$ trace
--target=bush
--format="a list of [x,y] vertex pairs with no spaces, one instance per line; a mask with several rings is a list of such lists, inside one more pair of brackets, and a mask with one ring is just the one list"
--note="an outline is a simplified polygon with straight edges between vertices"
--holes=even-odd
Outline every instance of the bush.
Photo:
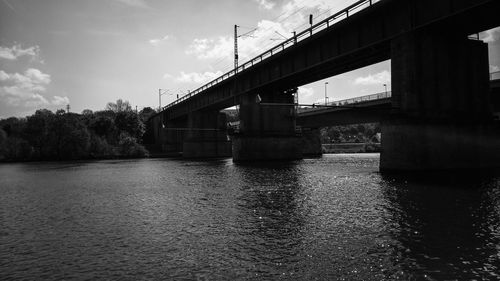
[[105,138],[98,136],[94,134],[91,134],[90,140],[89,155],[92,158],[107,158],[119,156],[116,148],[109,144],[108,143]]
[[148,156],[148,153],[146,149],[141,145],[137,143],[136,139],[132,137],[126,133],[122,132],[119,137],[119,148],[120,154],[121,156],[130,157],[143,157]]

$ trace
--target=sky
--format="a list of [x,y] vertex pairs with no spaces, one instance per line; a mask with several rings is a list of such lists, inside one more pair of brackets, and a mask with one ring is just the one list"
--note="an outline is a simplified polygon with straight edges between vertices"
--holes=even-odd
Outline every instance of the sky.
[[[247,36],[239,38],[240,64],[277,44],[285,37],[290,37],[293,31],[300,31],[308,26],[308,14],[313,14],[315,23],[346,7],[356,0],[103,0],[0,0],[0,119],[12,116],[20,117],[31,115],[37,109],[46,108],[52,110],[65,109],[69,103],[71,112],[80,112],[85,109],[103,110],[107,103],[121,99],[129,101],[134,108],[158,107],[158,89],[163,89],[162,106],[172,102],[177,94],[182,95],[197,88],[231,69],[233,64],[234,24],[240,25],[239,35],[256,29]],[[390,62],[386,61],[372,66],[319,81],[299,88],[299,102],[306,104],[324,101],[326,81],[329,101],[338,100],[385,91],[384,84],[390,89]],[[500,28],[480,34],[482,39],[490,44],[490,71],[500,71]]]

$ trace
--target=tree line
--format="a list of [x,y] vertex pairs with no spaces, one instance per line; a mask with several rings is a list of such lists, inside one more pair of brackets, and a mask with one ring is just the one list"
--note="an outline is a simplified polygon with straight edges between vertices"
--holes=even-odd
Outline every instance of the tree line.
[[81,114],[67,112],[61,109],[55,112],[45,109],[37,110],[33,115],[22,118],[12,117],[0,120],[0,161],[64,160],[113,158],[126,157],[142,157],[147,156],[148,152],[143,145],[143,139],[145,131],[145,124],[149,117],[157,113],[154,109],[147,107],[138,112],[134,111],[127,101],[119,100],[115,103],[111,102],[107,104],[105,110],[99,111],[84,110]]
[[359,124],[340,126],[335,126],[322,128],[320,132],[321,136],[321,141],[323,144],[332,143],[376,143],[380,142],[380,137],[381,129],[379,123],[366,123],[364,124]]

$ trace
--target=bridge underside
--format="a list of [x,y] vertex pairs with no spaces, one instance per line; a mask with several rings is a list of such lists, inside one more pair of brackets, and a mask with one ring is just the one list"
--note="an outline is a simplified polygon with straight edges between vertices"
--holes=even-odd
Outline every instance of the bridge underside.
[[[493,104],[490,99],[487,45],[480,41],[467,39],[467,35],[500,25],[497,12],[500,7],[499,1],[477,0],[448,0],[444,1],[418,0],[385,0],[350,17],[346,20],[248,68],[231,77],[208,88],[204,91],[169,108],[156,116],[155,126],[166,126],[154,132],[168,150],[183,150],[186,157],[214,157],[228,155],[227,140],[220,132],[224,130],[217,111],[235,105],[240,105],[241,130],[233,139],[232,155],[235,161],[246,161],[280,159],[299,159],[306,153],[318,151],[319,126],[334,125],[380,121],[382,125],[382,146],[380,169],[386,171],[486,168],[500,166],[500,130],[492,115]],[[297,118],[288,89],[391,58],[392,70],[392,97],[390,101],[362,109],[333,110],[321,115],[305,114]],[[295,124],[304,127],[306,136],[301,139],[295,132]],[[187,128],[187,131],[176,131],[172,128]]]

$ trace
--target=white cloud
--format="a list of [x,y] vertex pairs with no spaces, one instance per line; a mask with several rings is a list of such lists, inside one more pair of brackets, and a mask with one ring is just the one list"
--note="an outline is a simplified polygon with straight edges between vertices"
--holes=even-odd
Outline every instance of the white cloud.
[[161,38],[157,38],[149,40],[149,43],[154,46],[158,46],[163,42],[165,42],[169,40],[170,38],[171,40],[171,36],[167,35]]
[[149,8],[149,6],[145,0],[113,0],[120,3],[131,7],[142,8]]
[[186,73],[182,71],[181,71],[180,75],[176,76],[173,76],[169,74],[166,74],[162,77],[172,79],[177,82],[182,83],[197,83],[199,84],[208,82],[222,75],[224,73],[220,72],[222,71],[197,73],[197,72]]
[[260,7],[267,10],[273,9],[276,3],[272,2],[268,0],[253,0],[259,4],[259,8]]
[[70,102],[68,97],[54,96],[51,102],[51,104],[58,106],[66,105],[70,103]]
[[234,42],[232,38],[222,36],[215,39],[206,39],[208,38],[201,39],[194,39],[192,43],[188,47],[185,54],[191,55],[195,55],[199,59],[218,59],[231,56],[234,52],[233,47]]
[[51,81],[50,75],[33,68],[29,68],[23,73],[8,73],[0,69],[0,81],[2,86],[0,86],[0,101],[9,106],[32,108],[36,108],[44,106],[58,106],[68,104],[70,100],[66,97],[54,96],[50,100],[44,97],[42,93],[46,92],[47,88]]
[[[272,21],[264,20],[258,23],[258,28],[247,36],[238,38],[238,50],[240,63],[248,60],[261,53],[270,47],[278,43],[269,39],[273,38],[283,38],[276,33],[284,34],[282,36],[291,35],[281,24]],[[210,38],[194,39],[187,49],[185,54],[194,55],[199,59],[207,60],[214,59],[232,58],[234,54],[234,38],[230,36],[220,36],[216,38]],[[249,30],[240,30],[238,34],[243,34]]]
[[384,71],[374,74],[370,74],[367,76],[363,77],[359,77],[354,80],[354,84],[361,85],[374,85],[385,84],[389,83],[391,79],[391,75],[389,71],[385,70]]
[[[49,101],[46,98],[39,94],[33,93],[33,94],[23,101],[23,105],[30,108],[36,108],[49,105]],[[18,105],[20,104],[16,104],[14,105]]]
[[490,73],[496,72],[500,71],[500,67],[495,65],[491,65],[489,66],[490,70]]
[[[307,1],[299,0],[293,0],[281,6],[280,16],[273,21],[265,20],[258,22],[256,30],[247,36],[238,38],[238,51],[240,64],[260,54],[273,46],[278,44],[283,37],[290,38],[293,31],[299,32],[308,27],[308,17],[310,13],[316,16],[315,21],[319,21],[331,15],[331,11],[336,11],[348,5],[353,0],[311,0]],[[195,55],[198,59],[211,60],[227,58],[232,58],[234,51],[234,37],[231,35],[208,38],[198,38],[193,40],[186,50],[186,54],[191,55]],[[275,5],[275,3],[268,0],[253,0],[262,5]],[[249,29],[240,28],[238,31],[240,35],[250,31]]]
[[45,91],[45,86],[48,85],[51,81],[50,75],[44,73],[37,69],[30,68],[23,73],[25,74],[14,73],[10,74],[0,69],[0,81],[10,84],[14,86],[35,91]]
[[26,56],[30,57],[33,59],[38,59],[40,50],[39,46],[34,46],[27,48],[23,49],[21,45],[17,44],[10,47],[11,48],[7,47],[0,46],[0,58],[10,60],[16,60],[21,57]]
[[487,43],[491,43],[497,41],[500,37],[500,27],[499,27],[486,31],[483,33],[481,35],[482,40]]
[[298,87],[299,101],[299,103],[308,103],[312,102],[314,94],[314,89],[309,87]]

